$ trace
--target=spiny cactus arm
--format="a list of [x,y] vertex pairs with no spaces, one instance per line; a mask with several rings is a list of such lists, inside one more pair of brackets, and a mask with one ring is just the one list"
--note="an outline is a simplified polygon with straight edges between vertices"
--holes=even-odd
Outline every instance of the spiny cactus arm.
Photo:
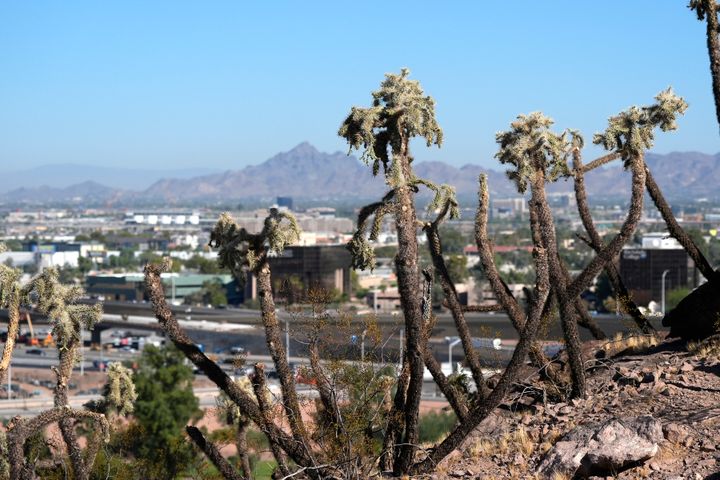
[[[499,304],[490,304],[486,305],[462,305],[461,307],[464,312],[476,312],[480,313],[499,312],[505,310],[503,306]],[[449,305],[444,299],[443,304],[444,308],[449,308]]]
[[[255,423],[260,427],[263,432],[271,432],[274,427],[272,412],[272,406],[269,401],[269,392],[267,388],[264,366],[262,363],[256,363],[254,367],[254,375],[252,379],[252,386],[259,409],[260,415],[260,423]],[[266,434],[271,451],[278,465],[278,469],[283,476],[287,477],[290,473],[287,464],[286,459],[281,446],[274,435]]]
[[46,411],[35,417],[29,418],[23,418],[17,417],[13,418],[8,426],[7,434],[8,444],[8,456],[10,467],[11,479],[31,479],[33,475],[32,466],[27,464],[24,457],[24,445],[27,439],[51,423],[58,422],[64,419],[89,419],[93,421],[103,434],[102,439],[106,444],[109,440],[109,423],[104,415],[84,410],[77,410],[67,407],[57,407]]
[[567,131],[561,134],[557,134],[550,130],[553,120],[540,112],[533,112],[526,115],[519,115],[515,121],[511,123],[510,130],[496,134],[496,141],[500,146],[499,150],[495,157],[503,164],[508,164],[515,168],[506,172],[509,179],[514,181],[519,192],[524,193],[537,170],[541,170],[544,174],[546,181],[552,182],[563,176],[569,175],[569,170],[567,164],[567,152],[568,148]]
[[[246,414],[258,425],[264,425],[263,413],[253,399],[245,392],[214,362],[209,359],[180,327],[174,315],[167,304],[160,275],[162,271],[161,266],[150,264],[145,267],[145,278],[146,290],[150,298],[154,313],[163,330],[178,349],[214,383],[237,404],[240,409]],[[304,448],[274,424],[267,427],[266,433],[271,440],[277,442],[298,465],[310,465],[310,460],[306,453]]]
[[[463,421],[467,416],[468,412],[467,397],[448,381],[448,379],[442,371],[441,365],[435,358],[432,351],[428,348],[423,349],[423,359],[426,367],[436,384],[447,400],[453,410],[460,421]],[[426,339],[430,338],[436,322],[436,318],[432,313],[432,309],[428,308],[426,314],[427,318],[423,326],[423,337]],[[432,285],[431,284],[432,278],[426,275],[426,298],[431,298]]]
[[618,255],[623,246],[630,239],[636,228],[642,213],[643,199],[647,178],[647,172],[643,153],[654,145],[654,129],[658,127],[663,131],[670,131],[677,128],[676,119],[687,110],[687,102],[673,93],[672,89],[669,88],[655,96],[656,103],[649,106],[641,107],[634,106],[609,119],[606,132],[595,134],[593,142],[619,154],[623,160],[625,167],[631,170],[632,178],[630,204],[628,214],[617,235],[597,253],[595,257],[569,286],[567,294],[572,298],[578,296],[592,281],[605,265]]
[[643,156],[645,152],[652,148],[655,137],[654,130],[659,127],[662,132],[677,130],[677,118],[684,114],[688,106],[684,99],[675,94],[671,87],[658,93],[655,97],[655,103],[641,107],[633,106],[609,118],[606,130],[593,136],[593,143],[600,145],[611,153],[619,154],[625,163],[626,168],[630,168],[629,162]]
[[495,265],[491,242],[488,236],[487,229],[489,210],[489,195],[487,183],[487,176],[483,174],[479,178],[479,202],[475,222],[475,238],[479,254],[482,267],[499,303],[503,306],[514,326],[519,331],[523,328],[525,321],[525,315],[517,301],[509,292],[506,285],[502,280]]
[[278,374],[283,400],[282,404],[295,442],[304,448],[306,457],[313,462],[311,466],[317,465],[313,459],[313,454],[308,443],[308,433],[303,420],[299,400],[297,395],[295,377],[290,369],[286,352],[283,344],[280,325],[277,316],[272,291],[270,267],[264,254],[261,261],[255,272],[257,283],[258,296],[260,300],[261,317],[265,330],[266,344]]
[[0,478],[5,479],[9,479],[10,477],[9,450],[8,449],[7,436],[4,430],[0,432]]
[[426,349],[423,353],[423,360],[428,371],[431,375],[440,392],[444,395],[453,411],[457,415],[459,421],[464,421],[468,414],[467,400],[448,380],[447,376],[443,373],[441,365],[434,356],[432,352]]
[[578,329],[577,313],[574,298],[567,295],[567,277],[558,253],[555,227],[552,212],[548,203],[545,189],[546,181],[542,169],[537,169],[531,181],[531,190],[530,211],[534,210],[537,214],[537,230],[547,251],[548,262],[553,292],[558,301],[561,322],[572,382],[572,397],[585,397],[586,391],[585,372]]
[[[559,385],[563,384],[561,376],[545,353],[541,345],[537,342],[533,342],[530,347],[529,352],[529,357],[533,366],[539,369],[540,373],[544,378],[549,380],[555,385]],[[531,234],[533,245],[539,246],[543,246],[544,242],[542,238],[540,223],[538,217],[538,211],[534,204],[531,202],[529,210],[529,219]],[[552,287],[549,294],[549,300],[546,304],[545,312],[543,312],[543,319],[541,326],[550,321],[551,313],[556,305]],[[527,289],[526,298],[530,301],[534,299],[534,293]],[[519,334],[521,330],[517,330]],[[527,314],[529,316],[529,309]]]
[[[600,157],[594,160],[586,165],[580,167],[583,174],[589,172],[593,170],[609,163],[622,157],[619,153],[613,152]],[[573,171],[574,176],[578,174],[577,170]]]
[[218,449],[213,443],[206,440],[202,433],[197,427],[191,426],[186,426],[186,432],[191,439],[196,445],[208,458],[218,470],[225,480],[246,480],[237,473],[230,463],[226,460]]
[[229,267],[237,275],[242,275],[247,268],[252,271],[257,281],[258,296],[260,300],[261,317],[265,331],[266,344],[279,376],[284,407],[293,437],[296,443],[305,449],[305,458],[312,460],[313,455],[308,444],[307,431],[305,427],[295,386],[295,380],[289,367],[287,355],[282,345],[281,331],[276,312],[272,290],[271,273],[267,257],[267,250],[280,252],[286,247],[299,239],[299,229],[293,216],[275,209],[270,209],[270,213],[265,220],[262,232],[255,236],[250,236],[227,214],[223,214],[217,223],[211,235],[211,245],[220,248],[219,257],[221,265]]
[[66,349],[71,343],[80,341],[80,328],[91,330],[102,318],[102,304],[86,305],[76,303],[84,294],[84,290],[78,286],[69,286],[61,284],[59,280],[59,271],[55,268],[48,268],[32,279],[22,290],[22,303],[34,304],[37,311],[51,319],[53,327],[52,334],[60,350]]
[[[51,319],[53,326],[53,336],[58,345],[59,365],[54,370],[58,380],[54,392],[54,404],[56,408],[68,407],[68,384],[77,356],[77,352],[81,341],[80,334],[81,328],[91,329],[102,319],[102,305],[98,304],[90,306],[76,303],[84,293],[82,288],[60,284],[58,270],[50,268],[33,278],[23,289],[21,296],[28,304],[33,299],[38,311]],[[77,438],[74,418],[64,417],[58,421],[63,439],[68,449],[75,477],[81,480],[88,479],[94,458],[89,456],[85,459]]]
[[443,255],[441,239],[439,233],[439,226],[447,214],[457,207],[457,202],[452,198],[447,198],[440,213],[435,220],[425,225],[424,229],[428,240],[428,246],[435,271],[439,278],[446,302],[451,312],[474,381],[477,387],[478,396],[482,397],[485,387],[485,382],[478,353],[473,345],[472,336],[459,300],[456,288],[447,268]]
[[[6,265],[0,265],[0,308],[6,308],[8,311],[8,320],[7,336],[0,361],[0,382],[4,381],[6,372],[10,364],[15,343],[19,331],[21,296],[20,280],[21,272],[19,269],[12,268]],[[6,249],[4,244],[0,242],[0,254]]]
[[712,88],[716,109],[716,115],[718,123],[720,124],[720,40],[717,38],[720,31],[720,26],[718,20],[718,12],[719,8],[716,0],[690,0],[688,7],[696,12],[699,21],[705,20],[706,26],[706,40],[710,64],[710,68],[712,80]]
[[[654,104],[643,107],[633,107],[610,118],[608,127],[604,133],[596,134],[594,142],[620,154],[627,164],[631,159],[642,158],[644,151],[652,147],[654,139],[653,130],[658,127],[665,132],[677,129],[677,118],[687,110],[687,103],[669,88],[656,95]],[[692,240],[677,222],[670,207],[644,161],[645,187],[664,220],[670,233],[686,250],[704,276],[709,279],[715,271]],[[697,7],[699,16],[704,7],[698,3]],[[713,16],[717,22],[714,9]]]
[[677,221],[670,206],[664,196],[660,188],[655,181],[649,168],[646,167],[646,187],[649,194],[665,222],[671,236],[677,240],[683,247],[692,259],[698,269],[705,278],[709,280],[714,276],[715,271],[707,259],[700,250],[692,239]]
[[[339,134],[345,138],[352,148],[364,148],[367,153],[377,158],[388,158],[390,164],[385,166],[385,179],[390,188],[397,189],[393,210],[398,238],[398,252],[395,263],[398,280],[398,288],[405,321],[406,341],[406,356],[409,362],[410,376],[407,392],[401,392],[396,396],[404,398],[404,404],[400,409],[404,414],[404,437],[399,448],[400,453],[395,457],[394,474],[406,474],[417,447],[419,408],[422,389],[423,364],[421,346],[422,313],[420,299],[416,293],[420,290],[419,277],[416,214],[413,189],[408,183],[413,177],[409,144],[412,137],[423,137],[428,146],[442,143],[442,132],[435,118],[435,101],[430,97],[425,95],[419,83],[408,78],[410,72],[405,68],[399,74],[387,74],[379,89],[373,93],[373,105],[368,109],[354,109],[340,128]],[[382,153],[376,147],[382,139]],[[379,170],[376,162],[374,170]]]
[[137,395],[132,377],[132,371],[118,362],[113,362],[108,365],[107,374],[108,380],[106,386],[105,399],[106,403],[114,409],[120,415],[124,416],[133,412],[134,408],[134,403],[137,398]]
[[[583,165],[581,150],[576,148],[573,152],[574,186],[577,207],[583,226],[589,237],[587,242],[590,247],[597,252],[602,248],[603,242],[595,226],[590,209],[585,184],[585,174],[586,170]],[[604,270],[615,292],[617,298],[628,298],[628,312],[640,330],[648,334],[654,332],[655,329],[632,300],[627,289],[618,272],[614,262],[612,260],[605,265]]]
[[[368,240],[376,240],[379,234],[384,216],[391,212],[393,198],[396,192],[393,188],[383,198],[380,202],[376,202],[365,206],[361,209],[358,215],[357,227],[354,234],[347,247],[351,254],[351,267],[354,269],[374,269],[375,263],[375,257],[373,249]],[[368,237],[368,228],[370,217],[374,215],[374,220]]]
[[530,313],[512,357],[496,386],[487,397],[472,409],[464,422],[459,422],[450,434],[430,451],[427,457],[412,466],[411,473],[415,474],[430,473],[449,454],[456,449],[472,430],[494,410],[503,400],[512,385],[515,381],[524,363],[531,345],[535,340],[550,289],[547,254],[543,248],[535,246],[533,253],[537,278],[535,292],[535,300],[531,306]]
[[402,442],[402,434],[404,426],[404,417],[403,412],[410,376],[410,370],[409,363],[406,356],[403,356],[402,365],[397,381],[396,394],[393,398],[393,403],[388,414],[387,426],[383,440],[383,444],[379,458],[380,469],[384,472],[392,471],[395,458],[398,453],[395,446]]
[[456,198],[455,189],[451,186],[444,184],[438,185],[426,179],[415,178],[410,184],[414,186],[423,185],[433,192],[433,198],[426,208],[430,211],[441,210],[440,214],[436,218],[435,223],[441,223],[449,213],[449,219],[456,219],[460,217],[459,206]]

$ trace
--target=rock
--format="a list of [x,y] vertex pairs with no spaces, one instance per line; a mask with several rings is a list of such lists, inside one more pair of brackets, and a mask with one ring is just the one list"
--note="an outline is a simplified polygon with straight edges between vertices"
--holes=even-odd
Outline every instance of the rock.
[[665,437],[669,442],[677,444],[682,444],[692,435],[689,429],[683,425],[675,423],[667,423],[662,429]]
[[688,372],[694,370],[694,366],[692,364],[688,363],[684,363],[680,368],[680,371],[684,372]]
[[539,472],[545,475],[556,473],[571,475],[598,475],[616,473],[653,457],[659,451],[658,443],[663,440],[663,431],[659,421],[650,416],[642,416],[628,419],[613,419],[598,425],[588,425],[577,427],[558,442],[546,455],[539,467]]
[[703,440],[700,449],[704,452],[711,452],[716,450],[716,446],[715,443],[708,439],[704,439],[706,440]]

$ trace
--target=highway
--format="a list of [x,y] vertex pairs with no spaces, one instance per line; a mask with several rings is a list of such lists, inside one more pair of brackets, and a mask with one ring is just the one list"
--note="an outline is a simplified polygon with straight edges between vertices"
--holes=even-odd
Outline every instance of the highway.
[[[189,331],[237,332],[261,325],[260,311],[244,308],[226,308],[222,309],[201,307],[173,306],[171,307],[182,327]],[[103,302],[104,314],[102,325],[111,328],[131,327],[152,330],[159,330],[159,325],[153,314],[151,305],[147,303],[117,302]],[[472,313],[465,314],[473,336],[482,337],[496,337],[506,339],[518,339],[517,333],[504,313]],[[626,317],[609,314],[600,314],[593,316],[600,327],[609,335],[631,329],[631,320]],[[437,321],[433,337],[456,336],[453,317],[446,311],[436,312]],[[378,312],[376,321],[384,330],[389,331],[402,325],[402,315],[397,312]],[[282,323],[287,322],[292,330],[298,331],[303,325],[308,325],[314,320],[309,316],[298,318],[279,308],[278,317]],[[547,333],[547,338],[558,339],[563,336],[558,322],[554,322]],[[585,341],[591,338],[588,332],[581,328],[581,335]],[[39,324],[46,323],[43,317],[33,317],[34,322]],[[656,327],[660,328],[660,319],[656,318],[652,320]],[[0,311],[0,318],[7,318],[7,311]],[[358,319],[367,314],[358,314]]]
[[[177,306],[173,308],[180,324],[197,344],[203,344],[207,353],[224,353],[234,346],[241,346],[256,355],[267,355],[264,332],[260,325],[259,311],[241,308],[215,309]],[[134,335],[147,335],[152,332],[162,335],[158,322],[152,315],[151,307],[148,303],[106,302],[104,319],[96,328],[103,329],[103,342],[109,342],[110,330],[122,330]],[[467,313],[466,318],[474,338],[501,338],[506,346],[513,345],[519,336],[504,313]],[[381,327],[382,345],[374,346],[368,341],[366,349],[382,361],[398,356],[402,340],[402,315],[380,312],[376,318]],[[311,319],[299,319],[280,309],[278,313],[283,331],[287,324],[290,334],[291,356],[306,357],[307,332]],[[359,321],[345,329],[332,329],[326,338],[336,345],[336,351],[349,358],[360,357],[360,342],[351,338],[360,336],[364,322]],[[447,346],[446,337],[455,337],[457,333],[451,315],[446,312],[437,312],[437,323],[430,341],[439,360],[447,361]],[[609,335],[633,329],[631,321],[627,318],[610,315],[596,315],[595,319],[600,327]],[[14,362],[26,366],[46,366],[47,360],[16,355]],[[544,338],[553,341],[562,340],[562,332],[558,321],[550,326]],[[497,364],[510,357],[512,349],[508,347],[499,360],[496,352],[491,352],[490,358]],[[100,359],[100,353],[87,350],[85,368],[89,368],[93,360]],[[33,320],[39,329],[47,328],[47,321],[39,316]],[[592,339],[588,331],[580,328],[582,340]],[[105,358],[114,359],[108,355],[124,355],[112,350]],[[455,352],[459,359],[462,355],[462,349],[458,347]],[[655,318],[652,322],[659,328],[661,319]],[[15,350],[22,352],[22,346]]]

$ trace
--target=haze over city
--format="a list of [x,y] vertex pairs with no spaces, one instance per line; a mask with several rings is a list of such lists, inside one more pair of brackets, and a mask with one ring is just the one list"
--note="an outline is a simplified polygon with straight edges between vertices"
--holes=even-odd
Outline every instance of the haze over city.
[[0,445],[0,480],[68,479],[79,480],[421,480],[720,479],[720,87],[720,4],[715,0],[655,1],[371,2],[6,2],[0,4]]
[[[441,160],[456,166],[472,163],[494,167],[494,135],[519,114],[540,110],[556,120],[558,128],[579,128],[587,137],[604,128],[606,117],[630,105],[648,103],[659,90],[671,85],[690,105],[676,134],[659,137],[653,152],[697,151],[714,155],[720,148],[707,78],[702,26],[689,11],[678,16],[678,2],[616,1],[579,3],[570,1],[501,3],[455,2],[441,7],[433,3],[365,2],[361,5],[332,2],[214,2],[212,6],[182,2],[120,2],[108,5],[91,2],[6,2],[0,5],[0,65],[5,73],[0,80],[0,164],[10,171],[51,164],[78,164],[175,170],[185,168],[235,169],[261,162],[306,140],[326,153],[347,149],[335,133],[349,105],[365,105],[379,74],[409,67],[437,103],[437,118],[446,135],[442,149],[415,148],[419,160]],[[382,43],[392,37],[394,46]]]

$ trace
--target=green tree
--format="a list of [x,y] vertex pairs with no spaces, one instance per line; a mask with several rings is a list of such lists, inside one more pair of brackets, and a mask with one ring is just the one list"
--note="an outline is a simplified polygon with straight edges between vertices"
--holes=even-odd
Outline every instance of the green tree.
[[140,359],[138,372],[133,376],[137,395],[134,413],[141,434],[137,435],[132,449],[143,465],[148,478],[174,478],[191,464],[195,453],[183,436],[184,426],[200,414],[198,401],[192,390],[193,371],[186,363],[184,355],[176,348],[171,346],[161,348],[146,346]]
[[228,301],[225,288],[218,279],[204,281],[201,290],[200,290],[184,297],[184,303],[189,304],[196,304],[200,303],[213,306],[226,305]]
[[141,264],[136,258],[133,249],[126,248],[121,250],[119,255],[109,257],[108,262],[109,266],[113,268],[119,268],[125,270],[137,267]]
[[439,233],[442,240],[443,252],[446,254],[462,254],[464,247],[470,243],[468,238],[457,229],[443,226],[439,229]]
[[467,264],[467,258],[463,255],[451,255],[446,258],[446,263],[451,279],[456,283],[464,283],[468,278],[470,273]]
[[185,267],[191,269],[197,270],[199,273],[206,274],[217,274],[221,273],[224,269],[221,269],[216,261],[208,259],[199,255],[195,255],[189,259],[185,263]]
[[89,257],[80,256],[78,260],[78,269],[81,275],[85,275],[93,269],[93,262]]

